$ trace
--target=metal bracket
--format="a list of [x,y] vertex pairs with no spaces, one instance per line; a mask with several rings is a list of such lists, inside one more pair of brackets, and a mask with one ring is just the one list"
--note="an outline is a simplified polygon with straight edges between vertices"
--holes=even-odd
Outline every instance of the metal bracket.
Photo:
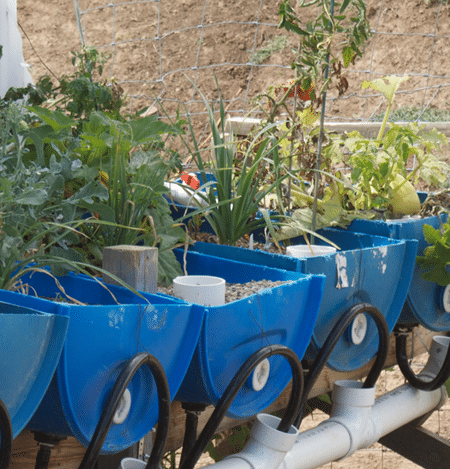
[[441,469],[447,465],[450,460],[450,445],[449,441],[430,431],[425,429],[421,426],[428,418],[432,414],[430,413],[392,432],[379,440],[380,443],[418,465],[426,469]]

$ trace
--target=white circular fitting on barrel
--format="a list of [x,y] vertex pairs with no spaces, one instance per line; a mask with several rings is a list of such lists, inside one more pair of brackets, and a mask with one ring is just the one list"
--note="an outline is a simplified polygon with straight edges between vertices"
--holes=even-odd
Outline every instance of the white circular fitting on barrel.
[[450,285],[448,285],[444,287],[442,295],[442,304],[443,308],[446,313],[450,313]]
[[268,359],[265,359],[259,363],[255,368],[252,374],[251,381],[251,386],[254,391],[259,391],[263,389],[267,382],[269,377],[270,371],[270,363]]
[[286,254],[291,257],[300,258],[317,256],[324,255],[336,252],[336,248],[331,246],[315,245],[290,245],[292,246],[287,246],[286,250]]
[[113,417],[113,424],[122,424],[128,416],[131,406],[131,394],[128,388],[126,388],[120,400],[119,404],[115,413]]
[[356,316],[351,325],[351,339],[354,344],[358,345],[364,340],[367,330],[367,319],[365,313],[361,313]]

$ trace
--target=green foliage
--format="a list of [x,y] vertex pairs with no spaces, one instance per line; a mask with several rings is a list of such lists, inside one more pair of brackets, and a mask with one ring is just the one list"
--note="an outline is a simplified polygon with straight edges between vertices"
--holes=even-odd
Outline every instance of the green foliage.
[[[208,204],[211,209],[204,212],[204,216],[208,221],[218,237],[221,244],[234,245],[241,237],[267,225],[265,219],[255,217],[263,198],[282,183],[287,175],[276,176],[277,168],[268,169],[270,163],[278,158],[279,142],[270,135],[259,139],[274,127],[274,124],[263,129],[259,133],[250,144],[244,156],[240,168],[235,166],[234,143],[225,140],[222,136],[225,132],[222,126],[221,131],[214,120],[214,115],[205,98],[205,105],[209,112],[211,131],[214,148],[214,160],[207,166],[204,162],[190,122],[189,122],[194,148],[192,152],[193,158],[202,175],[202,179],[206,181],[206,169],[213,174],[217,182],[214,183],[217,194],[217,201],[214,191],[203,192],[206,186],[200,187],[196,193]],[[275,174],[275,179],[268,187],[261,188],[263,179]],[[225,114],[222,100],[220,97],[220,106],[221,122],[225,122]],[[193,189],[186,188],[187,191],[194,193]]]
[[[58,103],[52,102],[53,109],[36,105],[26,107],[14,103],[14,95],[0,107],[1,138],[0,181],[4,206],[2,212],[2,228],[5,234],[0,239],[8,253],[8,266],[13,265],[18,256],[31,257],[29,250],[34,250],[51,264],[57,263],[56,256],[64,260],[59,263],[58,272],[65,273],[70,265],[90,265],[98,271],[101,265],[103,247],[118,244],[143,244],[158,247],[159,257],[159,282],[170,281],[182,271],[171,249],[185,241],[185,233],[172,220],[167,200],[163,196],[167,191],[163,182],[171,171],[181,169],[180,156],[177,152],[166,148],[164,138],[174,137],[182,132],[180,120],[171,126],[162,122],[156,116],[142,117],[138,114],[124,118],[117,112],[111,113],[101,109],[98,95],[87,93],[80,112],[75,112],[71,104],[75,102],[70,86],[59,88],[63,98]],[[74,63],[78,65],[78,72],[68,82],[79,82],[79,78],[89,78],[90,86],[107,88],[90,80],[94,72],[102,73],[102,57],[93,48],[85,48],[81,54],[74,54]],[[24,236],[24,247],[15,240]],[[41,93],[53,92],[52,84]]]
[[35,91],[32,95],[31,103],[39,105],[44,103],[73,117],[80,119],[87,118],[92,111],[108,111],[118,118],[121,107],[125,103],[122,97],[123,91],[113,80],[98,81],[102,75],[104,65],[109,57],[90,46],[85,46],[79,53],[72,52],[72,63],[76,68],[75,74],[69,76],[63,75],[55,86],[47,75],[40,78],[34,89]]
[[[414,106],[403,106],[398,109],[392,111],[389,117],[389,121],[398,122],[411,122],[416,121],[420,118],[421,122],[446,122],[450,120],[450,111],[438,109],[428,108],[424,110],[421,108]],[[370,120],[374,122],[378,122],[383,120],[384,114],[379,114],[372,116]]]
[[423,231],[426,242],[431,245],[425,249],[423,256],[417,256],[417,262],[424,270],[422,277],[426,280],[437,283],[443,286],[450,284],[450,273],[447,266],[450,264],[450,223],[444,223],[439,231],[426,223],[423,227]]
[[[389,130],[384,135],[384,130],[394,98],[397,87],[403,80],[396,77],[388,77],[389,85],[382,79],[363,83],[364,87],[370,86],[383,92],[388,100],[388,107],[377,139],[364,138],[359,132],[352,132],[346,135],[333,138],[323,152],[331,167],[342,163],[351,168],[350,178],[342,174],[342,179],[347,181],[352,187],[352,191],[347,191],[343,200],[345,209],[368,210],[374,209],[383,210],[393,210],[390,206],[393,193],[408,181],[414,184],[420,180],[425,182],[431,187],[438,187],[445,183],[448,167],[443,160],[434,155],[435,150],[439,151],[448,143],[444,135],[434,129],[424,133],[423,128],[414,123],[403,126],[391,124]],[[406,171],[411,157],[415,157],[415,168],[410,172]],[[398,184],[398,178],[400,174],[404,179]],[[347,156],[343,154],[342,147],[346,150]]]
[[215,437],[208,444],[205,450],[215,462],[219,462],[225,457],[231,454],[235,454],[242,451],[250,436],[250,430],[247,424],[242,424],[222,434],[215,435]]
[[279,36],[274,36],[271,40],[266,41],[265,45],[256,51],[252,53],[250,60],[255,64],[259,64],[263,62],[268,58],[274,53],[285,49],[288,45],[288,37],[281,35]]
[[[319,92],[314,96],[318,97],[328,88],[331,78],[325,78],[324,74],[327,63],[332,67],[337,78],[341,81],[341,69],[342,65],[346,68],[357,56],[361,57],[366,43],[370,36],[369,24],[366,18],[366,3],[362,0],[347,0],[335,3],[335,11],[331,12],[328,0],[313,0],[309,2],[302,1],[296,2],[297,11],[291,5],[291,0],[283,0],[280,4],[278,13],[280,17],[279,27],[298,34],[300,42],[295,60],[292,64],[292,69],[296,70],[296,84],[305,90],[309,88],[311,81]],[[318,9],[319,15],[313,20],[304,25],[302,23],[302,8],[314,7]]]

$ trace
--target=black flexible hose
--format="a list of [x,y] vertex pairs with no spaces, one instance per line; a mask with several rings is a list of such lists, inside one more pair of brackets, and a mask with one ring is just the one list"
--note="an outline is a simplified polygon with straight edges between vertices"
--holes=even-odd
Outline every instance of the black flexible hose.
[[294,422],[294,424],[298,429],[304,416],[304,411],[308,396],[317,380],[334,348],[347,328],[358,314],[366,313],[374,319],[379,333],[379,344],[376,359],[363,385],[364,389],[374,386],[384,366],[385,361],[387,357],[389,342],[389,330],[385,319],[381,312],[375,307],[366,303],[358,303],[347,310],[333,327],[324,344],[313,363],[309,372],[305,379],[305,386],[299,411]]
[[44,444],[41,444],[38,452],[36,457],[35,468],[36,469],[47,469],[49,465],[51,457],[52,449],[52,447]]
[[407,380],[414,388],[425,391],[433,391],[441,387],[447,380],[450,376],[450,346],[449,348],[441,368],[434,378],[429,381],[424,381],[413,372],[409,363],[406,350],[407,338],[406,333],[400,331],[396,337],[396,356],[398,365],[404,376]]
[[183,402],[182,407],[185,411],[186,414],[185,429],[181,456],[179,465],[181,466],[194,445],[197,439],[197,433],[199,416],[206,408],[206,404],[190,403]]
[[278,427],[278,431],[288,432],[299,409],[300,399],[303,393],[303,372],[300,360],[292,350],[282,345],[269,345],[259,350],[251,355],[240,368],[227,387],[224,393],[218,402],[213,412],[194,445],[182,464],[179,469],[193,469],[208,443],[214,435],[220,423],[240,389],[250,375],[254,368],[263,360],[273,355],[280,355],[285,357],[288,361],[292,370],[292,386],[290,398],[283,418]]
[[123,394],[132,378],[139,368],[145,364],[149,367],[155,380],[157,388],[159,405],[159,414],[158,425],[151,455],[146,465],[146,469],[157,469],[160,462],[164,454],[164,449],[168,434],[170,415],[170,394],[168,382],[163,368],[159,361],[153,355],[146,353],[139,353],[129,360],[125,367],[121,372],[114,385],[96,428],[94,434],[81,463],[78,469],[92,469],[97,460],[106,437],[112,422],[113,417],[116,411]]
[[8,410],[2,400],[0,398],[0,439],[0,469],[7,469],[9,466],[11,457],[12,449],[13,433],[11,421]]

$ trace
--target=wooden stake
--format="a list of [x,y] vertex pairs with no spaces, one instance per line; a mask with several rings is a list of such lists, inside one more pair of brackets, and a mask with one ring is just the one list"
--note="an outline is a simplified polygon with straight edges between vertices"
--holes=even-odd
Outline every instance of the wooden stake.
[[[126,245],[106,247],[103,254],[103,269],[113,274],[137,290],[149,293],[157,293],[158,261],[158,249],[153,247]],[[107,283],[117,285],[117,283],[110,277],[104,274],[103,281]]]

